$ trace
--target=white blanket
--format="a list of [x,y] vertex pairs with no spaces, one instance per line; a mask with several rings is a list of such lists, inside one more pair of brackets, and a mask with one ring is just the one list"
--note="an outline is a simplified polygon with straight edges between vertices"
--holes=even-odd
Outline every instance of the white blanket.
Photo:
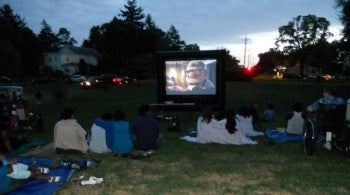
[[209,143],[230,144],[238,145],[247,144],[257,144],[257,142],[252,140],[244,135],[239,129],[233,134],[228,133],[228,132],[225,126],[226,124],[226,119],[221,120],[219,121],[215,119],[212,119],[210,123],[207,123],[202,121],[202,117],[199,117],[197,123],[197,137],[194,137],[186,136],[179,138],[187,141],[199,143]]
[[240,116],[242,115],[237,114],[236,117],[237,126],[236,128],[240,130],[241,130],[242,133],[247,136],[263,136],[264,134],[263,132],[259,132],[254,130],[253,123],[253,121],[252,116],[246,117]]

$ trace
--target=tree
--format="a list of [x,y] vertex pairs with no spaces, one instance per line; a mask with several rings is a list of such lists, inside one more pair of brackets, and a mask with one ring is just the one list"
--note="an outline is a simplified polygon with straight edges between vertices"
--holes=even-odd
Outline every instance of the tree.
[[342,22],[344,26],[343,30],[344,40],[346,42],[350,40],[350,1],[348,0],[336,0],[337,7],[340,8],[341,8],[341,14],[340,19]]
[[172,23],[169,29],[166,34],[166,39],[168,43],[168,50],[172,50],[176,51],[183,50],[186,44],[185,43],[181,38],[178,31]]
[[39,40],[43,43],[42,44],[44,51],[54,52],[58,51],[59,47],[59,40],[57,36],[53,33],[50,24],[49,26],[45,20],[43,20],[41,24],[42,26],[41,30],[38,35]]
[[283,50],[285,54],[294,54],[300,63],[300,74],[303,75],[304,67],[308,61],[312,61],[309,56],[306,55],[305,48],[316,44],[321,41],[325,41],[332,35],[328,30],[330,23],[329,21],[322,17],[316,17],[315,15],[311,15],[301,16],[299,15],[291,21],[286,25],[279,28],[279,36],[276,40],[276,44],[277,48],[283,45]]
[[9,5],[6,4],[0,8],[0,71],[4,74],[11,75],[11,76],[27,74],[33,74],[37,72],[39,63],[41,62],[41,52],[39,41],[33,31],[27,27],[23,19],[21,19],[19,15],[13,13],[13,11]]
[[60,28],[58,34],[56,35],[58,39],[59,47],[61,48],[65,45],[72,45],[72,46],[76,44],[78,42],[75,39],[70,36],[70,31],[69,31],[65,28],[61,27],[63,28]]
[[144,18],[143,10],[141,7],[137,7],[137,5],[136,0],[128,0],[127,3],[127,5],[124,5],[125,10],[120,10],[121,12],[120,16],[122,16],[123,20],[127,27],[137,30],[142,30],[144,26],[144,24],[142,21]]
[[199,51],[200,49],[200,47],[196,44],[187,44],[189,45],[185,45],[183,49],[185,51],[190,50]]
[[332,36],[328,29],[331,23],[326,19],[322,17],[317,17],[314,15],[301,16],[299,15],[291,21],[286,25],[279,28],[279,36],[276,41],[277,49],[281,44],[285,44],[283,50],[288,53],[294,50],[298,50],[310,45],[315,44],[320,41],[323,41]]

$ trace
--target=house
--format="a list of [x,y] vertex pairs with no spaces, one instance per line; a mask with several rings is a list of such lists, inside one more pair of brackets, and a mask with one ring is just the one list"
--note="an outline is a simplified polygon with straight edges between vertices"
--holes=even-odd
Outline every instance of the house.
[[67,45],[63,47],[56,53],[52,53],[50,52],[44,53],[44,63],[45,65],[50,67],[54,70],[61,71],[66,75],[71,75],[77,72],[80,72],[78,67],[79,63],[84,62],[88,69],[94,67],[98,66],[98,61],[100,57],[100,54],[96,51],[90,48],[78,47],[73,46],[69,45]]

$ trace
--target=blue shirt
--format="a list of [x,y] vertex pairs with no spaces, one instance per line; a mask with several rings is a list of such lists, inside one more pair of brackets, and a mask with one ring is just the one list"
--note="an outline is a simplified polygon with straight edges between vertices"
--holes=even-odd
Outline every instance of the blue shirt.
[[156,149],[159,147],[157,143],[157,139],[159,135],[159,127],[158,123],[154,118],[145,116],[141,116],[133,125],[133,133],[136,139],[138,147],[143,150]]
[[322,97],[324,98],[321,98],[317,101],[310,105],[310,106],[313,111],[317,111],[319,108],[320,104],[329,105],[340,105],[345,104],[345,100],[344,99],[339,97],[328,98]]
[[7,169],[8,161],[6,160],[1,160],[3,164],[2,168],[1,166],[0,169],[0,193],[5,192],[5,191],[10,184],[11,180],[11,178],[7,177]]

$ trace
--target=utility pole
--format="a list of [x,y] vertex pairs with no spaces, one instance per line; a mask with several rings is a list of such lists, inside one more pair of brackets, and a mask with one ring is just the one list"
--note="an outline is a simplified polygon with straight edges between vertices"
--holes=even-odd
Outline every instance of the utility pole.
[[251,40],[249,39],[246,37],[244,37],[246,38],[241,40],[244,41],[245,46],[244,51],[244,60],[243,65],[245,68],[246,63],[245,65],[246,59],[246,48],[248,40]]

